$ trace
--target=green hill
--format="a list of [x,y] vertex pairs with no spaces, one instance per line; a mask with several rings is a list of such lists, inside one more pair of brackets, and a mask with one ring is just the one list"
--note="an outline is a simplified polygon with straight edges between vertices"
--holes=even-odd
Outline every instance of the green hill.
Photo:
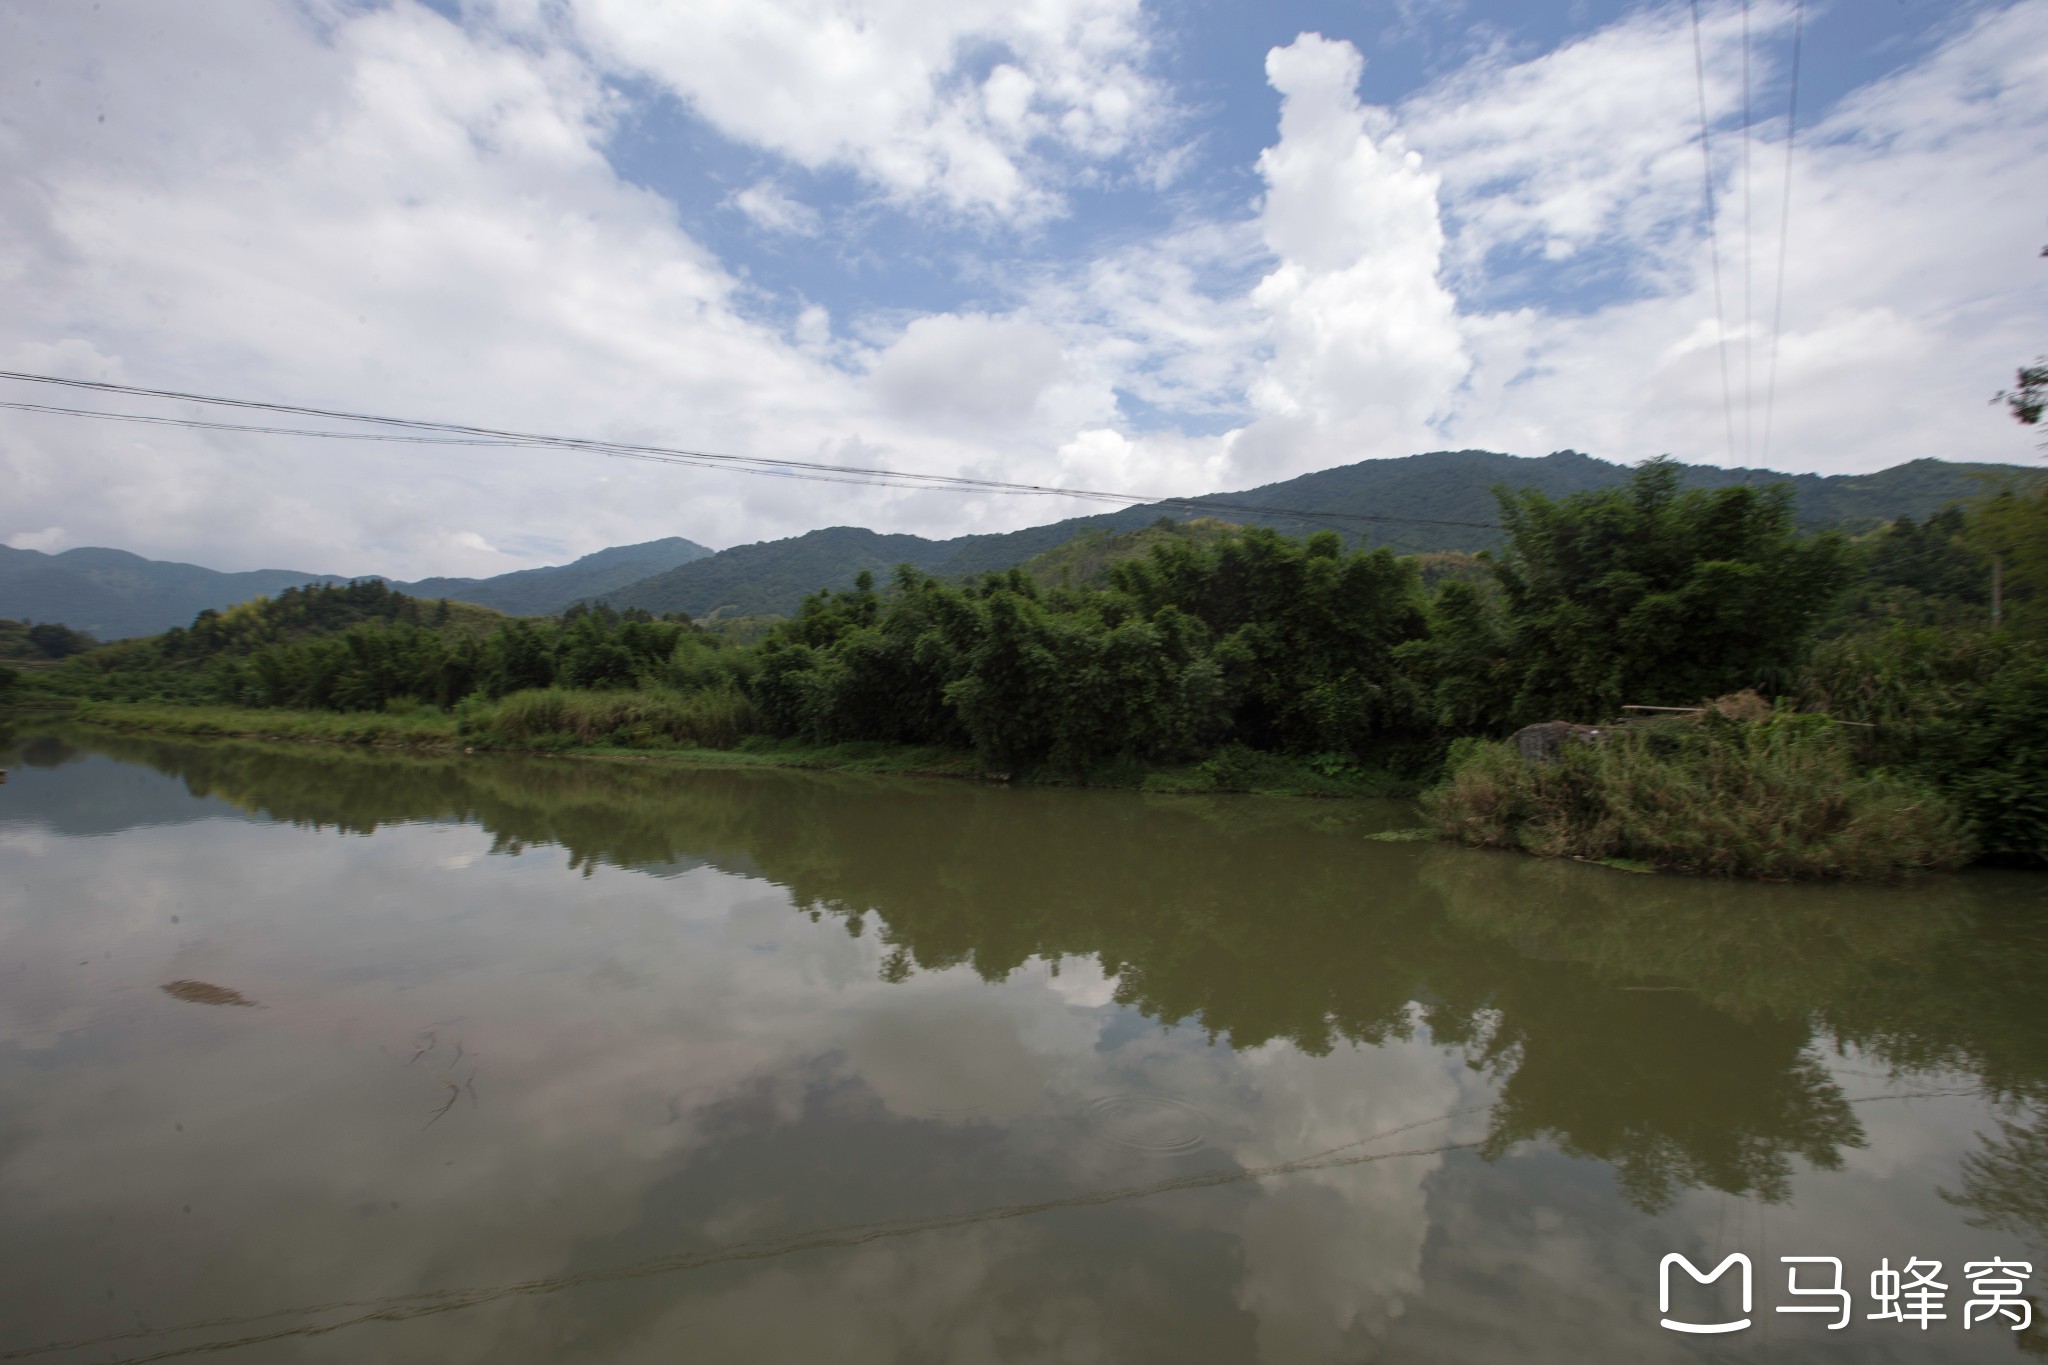
[[[1498,544],[1498,531],[1433,522],[1492,522],[1497,516],[1492,487],[1532,488],[1554,496],[1623,484],[1631,469],[1568,450],[1534,459],[1467,449],[1361,462],[1243,491],[1207,495],[1222,506],[1206,514],[1232,523],[1268,525],[1292,535],[1330,527],[1342,531],[1348,544],[1384,545],[1402,553],[1478,551]],[[942,576],[963,576],[1016,566],[1081,537],[1138,531],[1165,517],[1180,521],[1205,515],[1202,498],[1183,502],[1151,504],[1004,533],[936,540],[839,526],[784,540],[736,547],[609,592],[604,598],[615,606],[685,612],[696,617],[790,614],[810,591],[848,588],[863,569],[883,578],[899,562]],[[2010,475],[2010,466],[1962,464],[1926,459],[1867,475],[1787,475],[1769,471],[1689,466],[1686,484],[1701,488],[1781,482],[1792,484],[1797,519],[1807,529],[1837,526],[1860,531],[1903,515],[1919,518],[1981,491],[1981,475]],[[1363,524],[1298,513],[1382,516],[1389,521]]]
[[1148,556],[1155,547],[1177,539],[1206,544],[1229,536],[1241,529],[1237,525],[1217,518],[1199,517],[1179,522],[1163,516],[1149,526],[1121,532],[1097,528],[1085,529],[1065,542],[1033,556],[1019,566],[1041,584],[1059,587],[1100,587],[1113,564]]
[[556,615],[577,601],[598,597],[677,566],[713,555],[713,550],[678,536],[638,544],[607,548],[582,557],[567,565],[516,571],[484,579],[434,578],[391,584],[395,589],[414,597],[428,599],[446,598],[487,607],[512,615]]
[[[1429,522],[1491,522],[1497,514],[1490,489],[1498,483],[1559,496],[1625,482],[1629,469],[1568,450],[1536,459],[1466,449],[1367,461],[1212,498],[1140,506],[1001,533],[938,540],[842,526],[716,552],[678,537],[601,550],[573,562],[480,579],[434,578],[390,586],[416,598],[448,598],[518,615],[555,615],[579,600],[723,618],[791,613],[806,594],[821,588],[845,588],[865,569],[883,577],[906,561],[939,576],[956,577],[1010,568],[1087,534],[1136,532],[1167,516],[1179,522],[1206,515],[1237,524],[1261,524],[1294,534],[1334,525],[1350,544],[1386,545],[1400,552],[1472,552],[1497,543],[1493,530]],[[0,546],[0,618],[58,622],[108,641],[189,625],[195,615],[306,584],[347,582],[343,577],[282,570],[228,573],[101,548],[80,548],[52,555]],[[1921,518],[1980,491],[1980,474],[2011,475],[2011,466],[1958,464],[1926,459],[1867,475],[1824,476],[1689,466],[1686,481],[1697,488],[1784,480],[1793,486],[1797,518],[1807,528],[1838,525],[1859,531],[1905,515]],[[1375,523],[1322,519],[1330,513],[1387,517]]]
[[235,604],[224,611],[203,610],[189,624],[153,636],[120,640],[71,659],[49,675],[56,690],[80,696],[205,702],[217,700],[220,666],[246,660],[264,652],[343,635],[357,627],[390,628],[401,633],[387,637],[404,646],[403,632],[437,639],[443,646],[488,637],[507,621],[507,616],[486,607],[449,600],[425,601],[398,592],[379,579],[366,579],[340,584],[318,583]]
[[55,554],[0,546],[0,617],[57,622],[106,640],[142,635],[189,623],[197,613],[308,584],[346,582],[340,577],[282,570],[225,573],[189,564],[152,560],[121,550],[85,546]]
[[[58,622],[106,641],[143,636],[190,624],[201,610],[221,611],[254,598],[274,596],[288,588],[349,582],[350,578],[282,569],[227,573],[183,563],[152,560],[121,550],[87,546],[54,554],[0,546],[0,618]],[[436,578],[390,586],[413,597],[467,602],[515,615],[553,615],[576,603],[713,552],[678,536],[645,543],[601,550],[566,565],[523,570],[484,579]]]

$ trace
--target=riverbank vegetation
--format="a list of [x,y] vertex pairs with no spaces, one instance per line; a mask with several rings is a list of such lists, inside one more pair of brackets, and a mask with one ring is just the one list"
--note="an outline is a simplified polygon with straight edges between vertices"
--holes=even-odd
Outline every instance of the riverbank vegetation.
[[[1973,848],[2012,861],[2048,860],[2048,661],[2042,650],[2048,491],[2025,483],[1978,506],[1851,537],[1797,534],[1782,488],[1680,489],[1676,465],[1650,461],[1627,488],[1575,495],[1501,494],[1506,543],[1498,555],[1413,557],[1346,547],[1334,531],[1297,538],[1210,522],[1125,545],[1091,542],[1044,564],[1053,581],[1017,569],[952,583],[911,568],[807,599],[798,614],[744,643],[682,617],[583,605],[546,620],[407,598],[374,581],[294,590],[197,619],[191,628],[90,650],[25,682],[24,691],[129,725],[469,747],[785,754],[911,750],[954,756],[943,767],[1023,779],[1183,790],[1390,791],[1434,782],[1430,818],[1453,837],[1544,853],[1632,859],[1693,872],[1774,876],[1868,876],[1956,864]],[[1611,721],[1627,706],[1681,707],[1749,688],[1771,700],[1757,719],[1678,723],[1586,747],[1541,770],[1493,743],[1531,721]]]
[[1424,810],[1441,836],[1471,845],[1520,849],[1543,856],[1635,863],[1666,871],[1788,879],[1821,878],[1877,879],[1907,871],[1955,868],[1969,861],[1976,844],[1955,803],[1923,781],[1858,764],[1844,729],[1826,716],[1783,711],[1755,723],[1707,712],[1702,719],[1631,727],[1601,743],[1567,743],[1551,762],[1528,764],[1506,744],[1468,741],[1445,781],[1424,796]]

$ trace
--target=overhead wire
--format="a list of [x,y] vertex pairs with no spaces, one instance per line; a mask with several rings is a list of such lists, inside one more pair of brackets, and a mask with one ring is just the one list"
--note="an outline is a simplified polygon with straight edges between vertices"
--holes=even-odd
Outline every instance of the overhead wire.
[[1698,0],[1691,0],[1691,16],[1704,178],[1704,195],[1716,313],[1717,341],[1729,458],[1734,460],[1735,444],[1732,394],[1727,359],[1726,316],[1720,266],[1720,257],[1704,67],[1704,57]]
[[1781,333],[1791,204],[1795,162],[1794,158],[1803,39],[1803,14],[1806,0],[1796,0],[1789,78],[1790,85],[1785,143],[1785,164],[1779,226],[1779,245],[1769,351],[1767,363],[1767,381],[1761,453],[1763,461],[1767,466],[1771,450],[1778,356]]
[[1751,161],[1752,97],[1751,62],[1751,0],[1742,0],[1742,111],[1740,167],[1743,199],[1743,393],[1744,397],[1743,458],[1745,466],[1750,464],[1754,423],[1753,361],[1753,284],[1754,266],[1753,185]]
[[0,379],[51,385],[121,397],[166,400],[392,428],[381,432],[240,424],[195,417],[127,413],[0,400],[0,408],[102,420],[323,439],[358,439],[405,443],[564,449],[610,457],[821,482],[1012,496],[1060,497],[1125,506],[1160,506],[1212,512],[1238,512],[1305,522],[1428,525],[1484,530],[1503,529],[1495,522],[1280,507],[1200,496],[1187,498],[1014,482],[763,456],[748,456],[599,439],[522,432],[469,424],[417,419],[11,371],[0,371]]

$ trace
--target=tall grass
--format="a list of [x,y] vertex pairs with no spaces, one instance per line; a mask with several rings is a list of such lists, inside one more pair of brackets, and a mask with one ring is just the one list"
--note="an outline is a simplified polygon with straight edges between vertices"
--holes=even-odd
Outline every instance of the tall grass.
[[430,708],[348,713],[143,702],[88,701],[75,706],[71,713],[78,720],[120,729],[207,738],[226,737],[283,739],[330,743],[419,747],[447,746],[457,740],[456,718]]
[[728,749],[759,729],[752,703],[734,687],[718,687],[686,692],[640,691],[592,691],[551,688],[510,693],[487,710],[480,709],[464,717],[464,730],[527,747],[576,744],[637,748],[690,747]]
[[1915,870],[1953,868],[1968,862],[1974,851],[1968,828],[1952,803],[1928,786],[1894,774],[1860,771],[1842,731],[1824,717],[1784,713],[1758,724],[1717,718],[1616,735],[1603,745],[1567,745],[1557,762],[1532,767],[1504,743],[1460,741],[1445,780],[1422,797],[1426,816],[1441,836],[1470,845],[1521,849],[1539,856],[1632,860],[1666,870],[1705,875],[1771,878],[1890,879]]

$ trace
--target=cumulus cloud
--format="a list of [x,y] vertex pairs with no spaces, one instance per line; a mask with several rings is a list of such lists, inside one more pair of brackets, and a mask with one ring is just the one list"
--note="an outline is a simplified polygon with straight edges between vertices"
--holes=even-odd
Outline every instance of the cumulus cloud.
[[[1785,246],[1784,331],[1773,339],[1784,128],[1766,123],[1751,134],[1747,158],[1759,177],[1745,198],[1740,131],[1716,130],[1717,235],[1704,230],[1696,108],[1669,92],[1691,66],[1691,33],[1664,14],[1644,14],[1542,59],[1480,79],[1458,78],[1400,111],[1431,165],[1439,167],[1466,241],[1453,252],[1468,264],[1503,245],[1537,240],[1557,252],[1598,249],[1621,262],[1631,286],[1591,310],[1473,311],[1464,319],[1476,366],[1447,429],[1460,443],[1535,452],[1566,445],[1627,459],[1669,451],[1683,458],[1801,470],[1871,470],[1918,457],[2025,460],[2026,436],[1984,402],[1996,379],[2039,345],[2026,326],[2048,303],[2048,282],[2023,275],[2039,229],[2030,189],[2048,156],[2048,9],[2021,4],[1985,12],[1925,61],[1862,89],[1801,135],[1791,168],[1793,199]],[[1708,10],[1704,34],[1715,119],[1728,114],[1732,35],[1725,8]],[[1611,117],[1587,123],[1580,92],[1594,69]],[[1723,298],[1717,307],[1713,272],[1717,237]],[[1606,149],[1585,149],[1601,126],[1612,136]],[[1725,393],[1720,376],[1724,338],[1731,380]]]
[[1246,473],[1293,474],[1331,462],[1339,451],[1357,457],[1408,453],[1427,436],[1427,425],[1467,369],[1454,298],[1439,279],[1443,242],[1436,181],[1381,111],[1366,109],[1356,96],[1363,63],[1352,45],[1307,34],[1268,55],[1267,76],[1282,98],[1279,141],[1258,160],[1268,190],[1260,222],[1265,241],[1280,263],[1253,291],[1253,301],[1272,318],[1272,357],[1250,390],[1252,402],[1267,418],[1247,429],[1233,447],[1233,459]]
[[1044,162],[1065,159],[1096,162],[1138,149],[1167,112],[1164,90],[1144,71],[1147,45],[1138,0],[963,0],[940,6],[916,0],[723,0],[660,7],[630,0],[575,0],[567,21],[604,63],[657,81],[728,136],[775,152],[806,168],[849,167],[891,199],[1028,221],[1061,212],[1063,190]]
[[978,425],[1012,424],[1030,419],[1045,392],[1060,377],[1064,359],[1059,341],[1048,329],[1021,320],[945,314],[914,320],[899,339],[876,357],[872,372],[878,393],[889,408],[902,414],[961,420]]
[[[42,82],[5,140],[9,308],[0,348],[23,367],[355,409],[721,449],[813,455],[859,431],[889,444],[859,380],[738,307],[735,278],[678,228],[666,202],[618,178],[599,148],[613,109],[601,82],[568,55],[505,44],[404,4],[311,30],[282,5],[257,24],[198,9],[163,42],[141,16],[110,2],[103,32],[76,31],[57,10],[9,12],[9,87],[28,88],[32,61]],[[677,533],[716,543],[808,528],[800,488],[727,478],[682,483],[677,474],[548,454],[401,450],[79,424],[27,416],[8,421],[0,453],[21,517],[60,521],[79,539],[236,568],[271,565],[400,575],[503,571],[504,557],[441,534],[453,513],[489,544],[519,544],[538,530],[580,549]],[[187,73],[207,47],[255,74],[249,85],[189,87]],[[119,138],[78,132],[79,111],[103,107]],[[34,58],[100,42],[91,65]],[[933,466],[943,454],[890,448],[890,459]]]
[[[1761,194],[1738,195],[1737,9],[1703,7],[1726,308],[1715,310],[1684,15],[1644,9],[1527,59],[1488,52],[1391,108],[1360,99],[1361,57],[1348,42],[1308,34],[1268,54],[1278,116],[1254,206],[1219,212],[1190,196],[1169,227],[1073,257],[1044,242],[994,258],[978,217],[1053,214],[1089,177],[1149,156],[1172,96],[1148,73],[1143,13],[1120,0],[810,10],[797,6],[478,5],[459,25],[408,0],[373,9],[181,9],[175,23],[133,0],[0,11],[0,78],[19,95],[0,124],[0,358],[8,368],[662,444],[1175,495],[1245,485],[1362,458],[1449,445],[1761,461],[1772,348],[1777,360],[1769,461],[1780,468],[1865,470],[1925,455],[2031,461],[2029,436],[1983,400],[2041,341],[2028,330],[2048,305],[2030,193],[2048,156],[2048,9],[1986,5],[1930,55],[1838,103],[1798,139],[1781,336],[1770,337],[1783,126],[1760,122],[1747,148]],[[793,534],[831,520],[945,535],[1031,524],[1093,505],[848,488],[823,507],[815,484],[612,463],[554,452],[361,446],[110,426],[12,412],[0,420],[14,540],[50,534],[222,567],[464,575],[676,533],[713,545]],[[828,235],[799,189],[809,168],[850,174],[929,225],[945,217],[980,294],[913,308],[782,295],[684,230],[676,202],[623,178],[608,154],[651,81],[761,158],[725,202],[765,232]],[[879,247],[902,214],[870,202],[831,225],[842,263]],[[1783,5],[1758,0],[1753,26],[1783,36]]]

